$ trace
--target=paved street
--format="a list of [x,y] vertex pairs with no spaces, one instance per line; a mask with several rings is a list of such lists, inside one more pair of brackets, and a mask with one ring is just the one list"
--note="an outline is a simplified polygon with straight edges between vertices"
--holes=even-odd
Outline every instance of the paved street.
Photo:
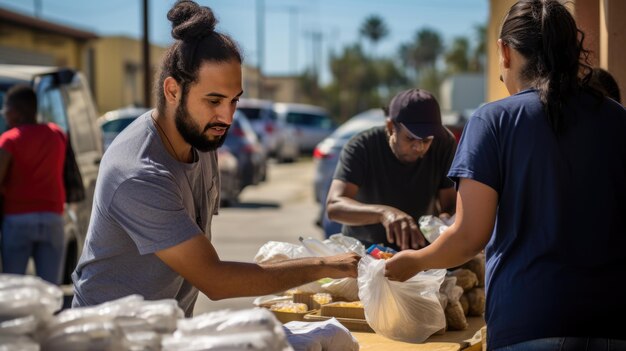
[[[320,208],[313,198],[313,163],[309,158],[295,163],[283,164],[270,164],[268,181],[256,186],[247,187],[241,195],[241,202],[238,206],[220,209],[220,215],[213,217],[213,243],[221,259],[226,260],[251,262],[260,247],[269,240],[297,243],[299,236],[311,236],[319,239],[323,238],[322,230],[313,224]],[[241,298],[213,301],[201,294],[196,304],[194,315],[226,308],[239,309],[252,307],[253,298]]]

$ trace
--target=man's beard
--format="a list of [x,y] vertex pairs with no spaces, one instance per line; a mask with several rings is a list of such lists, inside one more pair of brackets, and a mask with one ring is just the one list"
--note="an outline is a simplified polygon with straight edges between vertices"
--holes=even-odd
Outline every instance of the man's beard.
[[[199,151],[204,152],[212,151],[222,146],[225,141],[230,126],[222,123],[210,123],[205,126],[204,130],[200,131],[199,127],[195,124],[189,115],[186,106],[186,98],[183,96],[175,113],[175,124],[178,131],[186,142]],[[227,128],[224,134],[215,140],[211,140],[203,134],[211,127],[218,127]]]

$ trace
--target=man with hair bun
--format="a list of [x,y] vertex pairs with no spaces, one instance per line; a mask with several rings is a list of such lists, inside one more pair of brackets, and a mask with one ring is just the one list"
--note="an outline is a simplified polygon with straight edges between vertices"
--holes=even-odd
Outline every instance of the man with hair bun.
[[167,14],[175,41],[165,54],[156,88],[157,94],[157,108],[139,117],[120,134],[108,149],[101,162],[90,224],[83,252],[73,276],[75,293],[73,306],[94,305],[133,294],[139,294],[150,300],[176,298],[187,316],[191,316],[199,289],[212,300],[270,294],[325,277],[337,278],[357,276],[358,255],[346,254],[331,257],[295,259],[272,264],[257,264],[222,261],[211,243],[211,218],[218,212],[220,181],[215,150],[223,143],[232,122],[238,99],[242,95],[241,54],[236,44],[230,37],[215,30],[216,20],[210,8],[201,6],[192,1],[178,1]]
[[424,249],[402,251],[386,262],[386,274],[389,279],[403,281],[423,270],[459,266],[486,248],[486,297],[487,349],[492,350],[523,351],[626,350],[626,335],[623,322],[617,322],[626,312],[622,278],[626,267],[626,137],[626,110],[617,102],[605,96],[590,83],[591,69],[583,43],[584,34],[578,29],[572,15],[559,0],[519,0],[511,7],[504,20],[497,43],[502,80],[511,96],[482,106],[473,115],[466,126],[449,173],[458,186],[456,220],[434,243]]

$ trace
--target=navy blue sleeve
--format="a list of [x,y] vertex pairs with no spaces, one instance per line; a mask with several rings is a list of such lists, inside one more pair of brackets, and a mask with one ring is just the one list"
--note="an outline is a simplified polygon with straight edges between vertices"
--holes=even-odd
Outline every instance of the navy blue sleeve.
[[464,130],[454,159],[448,175],[456,184],[458,189],[459,178],[468,178],[482,183],[494,189],[500,194],[502,184],[501,180],[499,148],[499,145],[494,126],[490,124],[479,116],[474,115],[468,122]]
[[[445,147],[443,149],[443,153],[442,158],[446,168],[444,169],[449,170],[455,155],[456,147],[456,140],[452,135],[450,141],[446,143]],[[445,189],[450,188],[454,186],[454,184],[451,179],[447,176],[447,172],[443,170],[442,175],[438,189]]]

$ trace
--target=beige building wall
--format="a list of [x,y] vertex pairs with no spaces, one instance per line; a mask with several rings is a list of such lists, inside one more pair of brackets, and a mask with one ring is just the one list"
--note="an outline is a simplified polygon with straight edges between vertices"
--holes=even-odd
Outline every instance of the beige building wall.
[[[626,0],[574,0],[569,8],[574,13],[578,25],[585,33],[585,47],[592,51],[591,63],[607,70],[614,76],[620,86],[622,100],[624,104],[626,92],[626,66],[624,59],[626,55],[626,21],[622,18],[626,11]],[[504,86],[499,80],[499,68],[497,48],[496,43],[502,22],[508,10],[516,1],[512,0],[490,0],[490,12],[487,33],[487,60],[488,64],[487,71],[487,101],[494,101],[505,97],[509,95]]]
[[[104,37],[95,42],[95,75],[94,80],[95,92],[94,92],[100,114],[113,110],[133,105],[142,106],[144,99],[144,91],[143,87],[144,81],[142,51],[142,42],[136,39],[120,36]],[[151,78],[153,86],[162,57],[168,48],[155,45],[150,46],[150,59],[151,69],[153,73]],[[155,102],[154,96],[151,100],[154,106]]]
[[301,91],[298,77],[292,76],[269,76],[264,78],[263,84],[264,90],[264,97],[277,102],[293,103],[300,102]]
[[8,10],[0,7],[0,63],[30,65],[62,66],[82,70],[89,78],[91,73],[91,42],[98,38],[94,33],[62,25]]
[[[25,52],[32,52],[33,56],[46,55],[51,57],[55,66],[63,66],[77,68],[84,71],[87,67],[87,62],[85,62],[85,52],[89,45],[87,41],[78,40],[62,35],[13,25],[0,21],[0,45],[4,47],[15,49]],[[29,62],[5,62],[13,64],[25,64]]]

